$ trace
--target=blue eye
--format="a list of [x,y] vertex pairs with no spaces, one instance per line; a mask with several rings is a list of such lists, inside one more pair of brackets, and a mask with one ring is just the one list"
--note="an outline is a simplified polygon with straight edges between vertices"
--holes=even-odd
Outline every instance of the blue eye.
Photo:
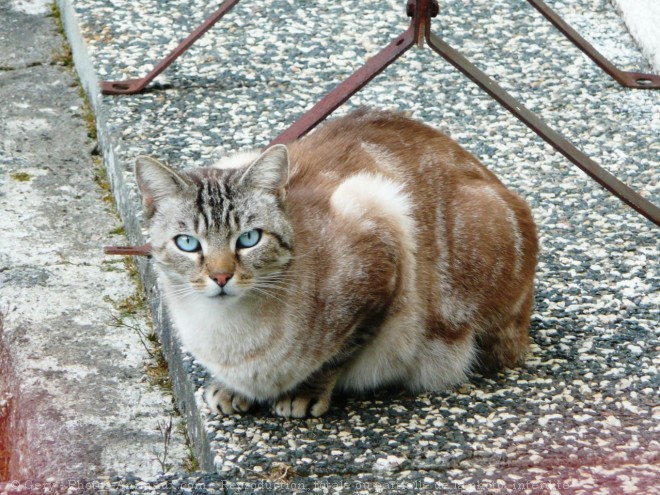
[[177,247],[181,250],[185,252],[195,252],[200,250],[201,248],[200,242],[195,238],[191,236],[185,235],[178,235],[174,240]]
[[248,248],[253,247],[258,244],[260,240],[262,235],[261,230],[257,229],[253,229],[240,235],[237,241],[237,248]]

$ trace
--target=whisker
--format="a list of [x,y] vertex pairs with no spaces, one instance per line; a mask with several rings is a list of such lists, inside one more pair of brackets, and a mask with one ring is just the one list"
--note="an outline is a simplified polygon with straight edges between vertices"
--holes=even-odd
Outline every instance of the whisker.
[[272,293],[267,290],[254,286],[253,285],[251,289],[255,290],[255,291],[271,298],[279,302],[285,303],[286,301],[276,296]]
[[197,293],[187,284],[175,284],[172,289],[168,291],[164,289],[158,296],[147,299],[152,303],[157,303],[168,297],[178,300],[182,299],[187,296],[191,295],[195,295]]
[[297,281],[297,277],[277,276],[264,276],[262,277],[256,277],[256,279],[260,281],[262,280],[266,282],[281,282],[292,283]]
[[288,284],[294,286],[300,285],[296,283],[299,279],[297,277],[281,276],[276,276],[270,275],[272,276],[263,276],[255,277],[255,281],[259,282],[274,283],[279,283]]
[[268,284],[260,283],[253,286],[264,289],[268,289],[282,292],[298,294],[299,293],[297,289],[291,288],[284,286],[272,284]]
[[284,293],[300,296],[304,294],[297,288],[278,285],[272,284],[258,283],[252,286],[256,288],[273,291],[284,292]]
[[299,280],[291,274],[283,273],[272,273],[267,275],[258,277],[254,280],[254,285],[261,287],[283,291],[298,295],[302,293],[300,287],[296,282]]
[[267,283],[288,284],[292,287],[299,287],[301,282],[305,280],[296,274],[292,274],[283,272],[276,272],[256,277],[257,282],[260,283],[264,282]]
[[304,254],[298,255],[293,255],[292,254],[291,259],[301,259],[306,257],[312,254],[317,250],[315,249],[311,249],[311,250]]
[[295,280],[301,277],[299,276],[301,275],[292,273],[281,271],[283,272],[273,272],[259,276],[259,278],[268,279],[280,279]]

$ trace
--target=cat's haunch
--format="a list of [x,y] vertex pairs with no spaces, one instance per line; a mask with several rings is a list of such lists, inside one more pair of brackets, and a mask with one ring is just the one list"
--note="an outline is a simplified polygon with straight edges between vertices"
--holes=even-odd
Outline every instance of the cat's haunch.
[[364,391],[396,384],[414,391],[438,391],[464,381],[472,369],[493,370],[516,365],[527,349],[538,245],[535,226],[528,206],[470,154],[440,132],[396,113],[362,110],[331,122],[290,146],[277,145],[261,153],[239,153],[210,167],[178,172],[146,156],[136,159],[136,176],[150,225],[151,251],[172,319],[184,345],[218,382],[206,390],[205,399],[214,412],[229,414],[248,411],[257,403],[270,403],[275,413],[285,417],[321,416],[328,410],[333,390]]

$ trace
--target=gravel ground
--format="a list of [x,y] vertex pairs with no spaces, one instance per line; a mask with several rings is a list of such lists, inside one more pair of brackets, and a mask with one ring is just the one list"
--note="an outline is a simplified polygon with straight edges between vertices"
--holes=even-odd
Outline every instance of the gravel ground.
[[[538,225],[542,246],[532,327],[532,350],[524,366],[490,379],[477,377],[457,390],[413,397],[395,392],[338,399],[324,419],[290,422],[264,414],[225,418],[208,415],[199,397],[205,374],[184,355],[191,395],[178,398],[197,414],[203,431],[197,442],[207,441],[217,475],[167,475],[156,480],[109,480],[117,493],[185,492],[190,493],[560,493],[581,494],[660,493],[660,429],[658,311],[660,302],[657,228],[607,193],[428,50],[412,50],[336,113],[366,105],[403,110],[451,135],[530,202]],[[402,1],[245,0],[167,72],[156,87],[141,96],[99,98],[96,103],[106,153],[129,232],[141,243],[137,202],[131,168],[135,155],[147,153],[181,168],[203,165],[231,150],[262,146],[408,25]],[[433,29],[591,157],[655,203],[660,203],[658,157],[660,149],[660,92],[622,89],[568,42],[525,2],[509,0],[443,1]],[[71,0],[94,70],[87,80],[138,77],[217,7],[198,0],[157,1]],[[617,65],[628,70],[650,70],[613,7],[605,0],[550,1],[551,6]]]

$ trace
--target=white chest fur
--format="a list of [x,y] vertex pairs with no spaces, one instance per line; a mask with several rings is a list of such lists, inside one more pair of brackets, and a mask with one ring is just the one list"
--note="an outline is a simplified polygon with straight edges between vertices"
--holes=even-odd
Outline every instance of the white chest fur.
[[174,324],[185,348],[223,384],[249,398],[260,399],[272,399],[291,389],[314,371],[316,364],[305,358],[296,346],[295,329],[281,326],[278,319],[260,313],[259,307],[243,300],[227,302],[196,295],[183,297],[168,297],[168,304]]

